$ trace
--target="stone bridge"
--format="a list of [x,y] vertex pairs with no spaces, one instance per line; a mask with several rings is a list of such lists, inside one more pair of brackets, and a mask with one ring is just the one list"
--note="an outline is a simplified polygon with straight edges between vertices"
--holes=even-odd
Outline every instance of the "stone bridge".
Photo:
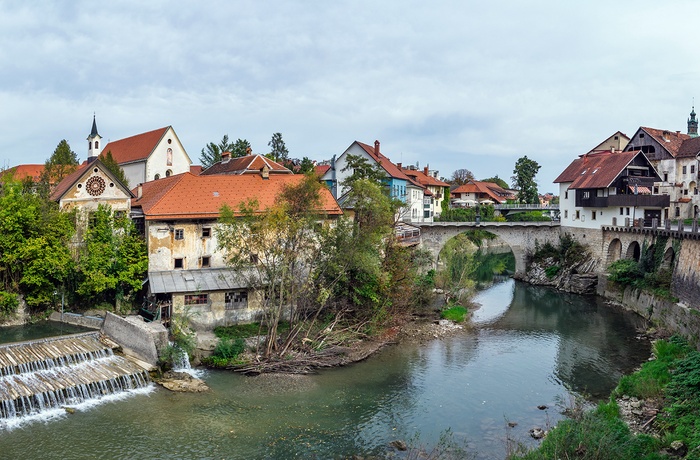
[[525,273],[526,267],[525,257],[528,251],[534,251],[536,242],[543,243],[548,241],[554,244],[558,243],[560,228],[559,222],[486,222],[478,224],[474,222],[447,222],[417,223],[411,224],[421,228],[421,246],[431,252],[436,262],[438,261],[440,252],[448,240],[464,232],[477,229],[489,232],[497,236],[504,242],[509,245],[514,254],[516,263],[516,278]]

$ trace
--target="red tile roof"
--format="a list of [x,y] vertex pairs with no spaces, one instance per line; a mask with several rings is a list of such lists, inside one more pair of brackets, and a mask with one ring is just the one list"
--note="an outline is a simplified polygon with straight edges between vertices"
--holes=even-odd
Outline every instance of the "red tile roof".
[[108,143],[102,150],[101,156],[106,155],[110,150],[115,161],[120,164],[130,163],[147,159],[153,151],[170,126],[158,129],[119,140]]
[[499,203],[505,202],[511,194],[511,193],[501,187],[497,184],[489,182],[477,181],[472,180],[467,183],[462,185],[451,191],[452,195],[463,193],[480,193],[485,194],[492,198]]
[[386,171],[388,175],[394,178],[406,180],[410,180],[400,169],[385,156],[381,152],[375,153],[375,149],[374,146],[371,146],[358,141],[356,141],[358,145],[364,149],[368,155],[372,158]]
[[230,174],[234,174],[238,175],[242,174],[259,173],[262,168],[267,166],[272,174],[293,174],[292,171],[280,164],[260,154],[253,154],[231,159],[225,162],[223,160],[214,164],[208,168],[202,171],[201,175]]
[[682,144],[676,156],[677,158],[690,157],[696,157],[700,152],[700,137],[696,137],[685,140]]
[[678,132],[644,127],[639,127],[651,136],[669,152],[674,158],[678,153],[680,148],[684,141],[691,139],[689,135]]
[[433,177],[429,175],[425,174],[425,171],[417,170],[406,168],[402,168],[403,173],[408,176],[416,182],[425,187],[429,186],[440,187],[449,187],[449,184]]
[[[305,179],[303,175],[284,174],[272,175],[266,181],[260,174],[230,175],[204,175],[196,176],[190,173],[186,173],[148,182],[142,184],[142,198],[132,202],[132,207],[141,207],[147,220],[196,219],[215,219],[219,217],[221,206],[226,204],[236,211],[239,205],[253,198],[257,199],[260,207],[259,211],[263,211],[276,203],[279,194],[285,185],[294,185]],[[321,194],[322,198],[321,214],[340,215],[342,211],[328,189],[323,187]],[[138,197],[138,187],[133,191]]]
[[1,172],[0,175],[4,176],[13,176],[15,180],[22,180],[28,177],[35,181],[39,181],[44,170],[44,164],[25,164],[23,165],[18,165]]
[[583,155],[576,159],[555,179],[554,183],[561,183],[572,182],[568,189],[602,188],[609,187],[617,177],[637,155],[645,155],[640,151],[618,151],[614,152],[608,151],[599,152]]
[[316,165],[315,168],[315,173],[320,177],[324,175],[330,168],[331,166],[327,164],[323,165]]
[[73,185],[76,181],[80,178],[87,168],[89,164],[87,162],[83,162],[74,172],[63,178],[63,180],[56,185],[49,198],[54,201],[58,201]]

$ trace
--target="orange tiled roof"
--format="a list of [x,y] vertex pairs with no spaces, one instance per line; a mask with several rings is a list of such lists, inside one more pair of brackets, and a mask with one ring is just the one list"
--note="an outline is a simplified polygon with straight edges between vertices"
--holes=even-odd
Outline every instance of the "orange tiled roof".
[[637,155],[645,156],[640,150],[635,151],[618,151],[614,152],[608,151],[604,151],[583,155],[576,159],[555,179],[554,183],[560,183],[571,182],[569,189],[601,188],[608,187]]
[[472,180],[458,187],[451,192],[453,195],[463,193],[479,193],[486,194],[499,203],[504,203],[511,194],[511,193],[501,187],[497,184],[489,182],[477,181]]
[[112,156],[117,163],[124,164],[147,159],[153,151],[170,126],[158,129],[119,140],[108,143],[102,150],[101,156],[105,156],[107,152],[111,151]]
[[280,164],[260,154],[252,154],[241,157],[229,159],[228,161],[219,161],[208,168],[202,171],[201,175],[230,174],[234,174],[238,175],[243,174],[259,173],[262,168],[266,166],[272,174],[293,174],[292,171]]
[[[147,220],[194,219],[215,219],[219,217],[221,206],[226,204],[233,209],[253,198],[257,199],[262,211],[274,205],[284,185],[294,185],[305,179],[303,175],[284,174],[270,175],[268,180],[258,174],[232,175],[205,175],[195,176],[189,172],[142,184],[142,197],[132,203],[132,207],[141,207]],[[342,211],[328,189],[324,187],[321,192],[322,203],[320,212],[330,215],[341,215]],[[138,187],[133,191],[138,197]]]
[[40,180],[41,175],[44,170],[44,164],[25,164],[23,165],[18,165],[8,169],[2,172],[2,176],[13,176],[17,180],[22,180],[28,177],[35,181]]
[[425,187],[429,186],[442,187],[449,187],[449,184],[426,174],[425,175],[425,171],[409,169],[410,168],[402,168],[402,172],[420,184]]
[[50,195],[50,199],[54,201],[58,201],[73,184],[74,184],[87,168],[88,164],[87,162],[83,162],[74,172],[65,177],[57,184],[55,188]]
[[356,141],[358,145],[364,149],[387,173],[390,176],[394,178],[406,180],[410,180],[400,169],[385,156],[380,151],[376,155],[374,146],[371,146],[358,141]]

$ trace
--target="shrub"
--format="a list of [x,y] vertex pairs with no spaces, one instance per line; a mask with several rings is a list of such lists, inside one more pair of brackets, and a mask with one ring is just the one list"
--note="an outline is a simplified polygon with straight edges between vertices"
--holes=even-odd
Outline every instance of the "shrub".
[[545,273],[548,279],[552,279],[553,278],[560,272],[561,268],[559,265],[553,265],[546,267],[545,272]]
[[0,291],[0,318],[9,318],[16,312],[19,305],[19,295],[5,291]]
[[463,322],[465,319],[467,314],[467,310],[464,306],[455,305],[441,312],[441,318],[456,322]]
[[611,281],[623,284],[632,284],[636,281],[643,278],[645,276],[634,259],[621,259],[612,263],[608,268],[608,279]]
[[228,360],[237,358],[239,354],[245,350],[245,341],[241,338],[237,338],[230,340],[220,340],[217,345],[213,351],[213,356],[218,358],[222,358]]

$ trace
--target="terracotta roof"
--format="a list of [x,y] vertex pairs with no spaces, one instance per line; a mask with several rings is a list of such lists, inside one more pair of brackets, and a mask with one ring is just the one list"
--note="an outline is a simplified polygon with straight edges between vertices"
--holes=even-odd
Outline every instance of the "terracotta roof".
[[201,175],[232,174],[239,175],[244,174],[259,173],[264,166],[267,166],[272,174],[293,174],[292,171],[280,164],[260,154],[252,154],[241,157],[229,159],[226,163],[222,160],[202,171]]
[[153,151],[170,126],[158,129],[119,140],[111,142],[105,145],[100,156],[104,156],[107,152],[111,151],[112,156],[117,163],[124,164],[147,159]]
[[678,153],[681,146],[685,140],[691,139],[689,135],[678,132],[644,127],[639,127],[651,136],[668,151],[674,158]]
[[36,181],[40,180],[41,175],[44,170],[44,164],[25,164],[23,165],[18,165],[1,172],[0,175],[4,176],[13,176],[17,180],[22,180],[28,177],[32,178],[32,180]]
[[696,137],[694,138],[690,138],[685,140],[680,147],[676,156],[678,158],[689,157],[693,157],[697,156],[700,152],[700,137]]
[[327,164],[323,165],[317,165],[315,166],[315,170],[316,174],[320,177],[324,175],[330,168],[331,166]]
[[498,202],[501,203],[505,202],[512,194],[508,191],[504,189],[497,184],[489,182],[477,181],[472,180],[458,187],[451,192],[452,194],[467,193],[481,193],[486,194]]
[[423,186],[449,187],[449,184],[433,177],[429,175],[425,174],[424,170],[417,170],[406,168],[402,168],[402,172]]
[[[218,219],[221,206],[225,203],[235,210],[241,204],[252,198],[258,199],[260,207],[259,211],[263,211],[274,204],[284,185],[298,183],[304,179],[303,175],[284,174],[272,175],[266,181],[260,174],[230,175],[204,175],[196,176],[189,172],[142,184],[142,198],[132,202],[132,207],[141,207],[147,220],[182,219]],[[322,208],[320,212],[331,215],[341,215],[342,211],[328,189],[322,188]],[[133,192],[138,196],[138,188]]]
[[358,145],[364,149],[387,173],[390,177],[405,180],[410,180],[400,169],[385,156],[380,151],[376,155],[374,146],[371,146],[358,141],[356,141]]
[[576,159],[555,179],[554,183],[560,183],[571,182],[569,189],[601,188],[608,187],[637,155],[645,155],[640,151],[618,151],[614,152],[608,151],[603,151],[584,155]]

